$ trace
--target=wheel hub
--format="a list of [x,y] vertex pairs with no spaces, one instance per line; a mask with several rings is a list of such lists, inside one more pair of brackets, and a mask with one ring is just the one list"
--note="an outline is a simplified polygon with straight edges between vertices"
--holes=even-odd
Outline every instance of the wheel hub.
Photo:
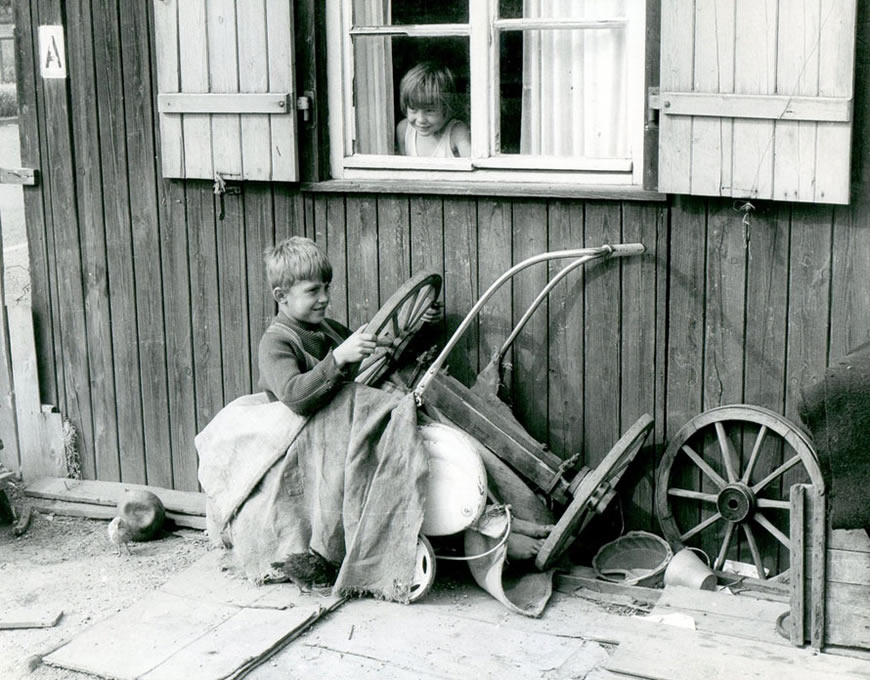
[[747,519],[753,513],[755,506],[755,497],[750,488],[746,485],[738,482],[729,485],[722,489],[719,494],[717,500],[717,509],[723,518],[731,522],[741,522]]

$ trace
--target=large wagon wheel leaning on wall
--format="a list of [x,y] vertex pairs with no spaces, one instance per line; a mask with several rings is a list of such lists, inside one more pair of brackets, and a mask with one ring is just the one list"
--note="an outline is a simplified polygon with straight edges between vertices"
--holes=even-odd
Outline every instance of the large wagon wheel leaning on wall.
[[711,409],[693,418],[680,429],[668,446],[657,471],[656,508],[665,537],[676,547],[687,545],[705,548],[715,569],[721,569],[729,555],[740,554],[739,561],[754,564],[760,578],[772,578],[786,571],[790,545],[789,530],[790,514],[789,491],[793,483],[810,483],[822,494],[824,483],[816,455],[808,437],[792,423],[773,411],[753,405],[730,405]]
[[395,368],[400,357],[424,322],[423,317],[434,301],[438,298],[441,288],[442,280],[440,275],[423,271],[409,279],[384,303],[366,327],[366,332],[377,334],[378,346],[373,354],[366,358],[361,364],[356,382],[373,386]]

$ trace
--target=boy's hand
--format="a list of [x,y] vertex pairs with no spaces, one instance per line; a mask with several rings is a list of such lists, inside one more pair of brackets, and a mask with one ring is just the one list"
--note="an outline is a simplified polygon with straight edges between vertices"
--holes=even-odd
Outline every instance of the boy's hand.
[[334,350],[333,355],[337,365],[341,367],[347,364],[357,363],[373,353],[377,345],[377,336],[372,333],[368,333],[364,332],[368,324],[362,326]]
[[432,323],[440,321],[443,317],[443,304],[435,300],[430,306],[423,315],[422,319],[424,323]]

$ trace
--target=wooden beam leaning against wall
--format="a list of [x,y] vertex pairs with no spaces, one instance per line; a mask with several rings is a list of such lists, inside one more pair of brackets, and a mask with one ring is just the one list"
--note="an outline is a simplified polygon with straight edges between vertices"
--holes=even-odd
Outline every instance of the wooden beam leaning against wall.
[[54,412],[54,408],[40,404],[36,350],[31,306],[22,304],[6,305],[5,284],[5,267],[2,256],[2,237],[0,237],[0,337],[0,427],[2,446],[0,450],[0,463],[13,472],[17,472],[24,481],[31,481],[43,476],[68,476],[63,421],[61,414]]

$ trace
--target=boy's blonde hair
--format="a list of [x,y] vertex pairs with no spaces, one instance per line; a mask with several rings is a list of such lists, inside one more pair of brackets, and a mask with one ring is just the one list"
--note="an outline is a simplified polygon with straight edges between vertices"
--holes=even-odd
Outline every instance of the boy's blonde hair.
[[407,115],[408,108],[417,109],[431,108],[435,105],[444,109],[446,119],[452,118],[456,111],[456,89],[454,77],[450,69],[445,66],[432,62],[423,62],[413,67],[405,74],[400,82],[399,92],[400,98],[400,108],[403,115]]
[[280,288],[287,289],[300,280],[320,281],[324,283],[330,283],[333,275],[332,266],[326,254],[320,246],[309,238],[295,236],[284,240],[266,250],[264,258],[267,277],[270,289]]

